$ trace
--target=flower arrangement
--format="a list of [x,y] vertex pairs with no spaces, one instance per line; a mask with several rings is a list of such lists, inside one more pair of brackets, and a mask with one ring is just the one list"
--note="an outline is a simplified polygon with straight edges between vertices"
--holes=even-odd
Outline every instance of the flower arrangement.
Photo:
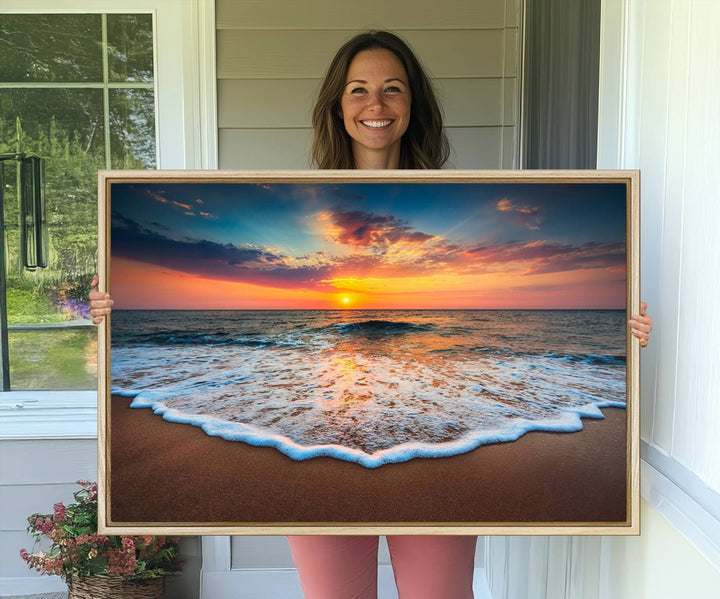
[[[178,539],[159,536],[106,536],[97,533],[97,484],[86,481],[77,481],[81,488],[74,493],[75,502],[66,506],[62,503],[55,504],[53,514],[34,514],[28,517],[28,531],[35,539],[34,554],[22,548],[19,554],[27,564],[42,574],[59,575],[71,585],[75,580],[96,576],[121,577],[125,579],[143,580],[161,577],[178,572],[182,566],[178,559]],[[39,549],[39,545],[46,544],[48,539],[50,543],[49,548]]]

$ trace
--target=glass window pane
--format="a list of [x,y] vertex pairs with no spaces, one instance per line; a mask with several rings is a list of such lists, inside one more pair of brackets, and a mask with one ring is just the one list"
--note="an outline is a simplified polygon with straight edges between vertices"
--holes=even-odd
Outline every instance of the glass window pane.
[[93,389],[97,388],[97,352],[96,329],[90,324],[87,328],[51,328],[35,331],[9,331],[9,353],[11,357],[11,382],[13,390],[64,390]]
[[[91,389],[96,387],[96,377],[93,365],[97,331],[89,323],[86,299],[92,274],[96,272],[97,226],[97,170],[104,167],[103,90],[61,89],[4,90],[0,104],[0,152],[14,151],[19,138],[21,151],[40,156],[45,160],[45,193],[49,247],[49,266],[32,271],[23,267],[20,248],[19,209],[16,180],[17,163],[13,160],[5,161],[4,211],[11,389]],[[69,323],[87,328],[64,330]]]
[[5,14],[0,17],[0,82],[103,82],[101,16],[96,14],[59,14],[47,15],[25,14],[13,15]]
[[107,16],[109,76],[109,80],[113,82],[153,82],[153,44],[152,15],[148,14],[132,15],[121,15],[111,14]]
[[57,144],[67,145],[68,152],[72,148],[90,156],[95,161],[100,160],[100,165],[104,164],[104,136],[103,93],[101,89],[14,89],[3,89],[0,95],[0,152],[15,151],[17,147],[17,118],[22,131],[21,150],[36,153],[42,157],[47,157],[47,152],[58,152]]
[[110,93],[110,119],[111,165],[113,169],[142,169],[155,168],[156,160],[154,99],[154,92],[150,89],[132,89],[128,90],[112,89]]

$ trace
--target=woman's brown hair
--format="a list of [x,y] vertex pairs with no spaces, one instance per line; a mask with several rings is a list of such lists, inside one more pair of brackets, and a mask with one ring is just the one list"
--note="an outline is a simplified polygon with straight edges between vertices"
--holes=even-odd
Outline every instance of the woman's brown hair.
[[408,77],[412,100],[409,125],[401,140],[400,169],[437,169],[443,166],[449,155],[449,145],[442,126],[442,113],[429,78],[409,46],[397,36],[387,31],[369,31],[355,36],[341,47],[333,58],[321,87],[312,115],[314,134],[312,149],[312,162],[318,169],[355,169],[350,138],[345,129],[340,109],[340,101],[346,82],[347,71],[354,57],[363,50],[384,49],[393,52],[403,64]]

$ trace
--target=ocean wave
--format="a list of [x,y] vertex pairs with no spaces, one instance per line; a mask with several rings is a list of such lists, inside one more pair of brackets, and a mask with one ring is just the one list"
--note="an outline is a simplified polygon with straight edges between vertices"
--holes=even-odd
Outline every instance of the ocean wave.
[[132,345],[183,346],[235,346],[265,348],[272,347],[283,347],[301,345],[301,341],[287,338],[280,340],[255,336],[233,336],[226,333],[195,333],[184,331],[164,331],[155,333],[127,335],[122,340],[123,344]]
[[564,363],[571,364],[596,365],[613,365],[624,366],[626,363],[626,357],[621,355],[599,354],[584,354],[580,353],[574,354],[562,354],[551,352],[547,352],[541,355]]
[[339,334],[343,334],[367,336],[384,336],[420,332],[426,332],[432,330],[432,324],[417,324],[401,321],[375,320],[366,320],[352,323],[339,323],[331,325],[329,328]]

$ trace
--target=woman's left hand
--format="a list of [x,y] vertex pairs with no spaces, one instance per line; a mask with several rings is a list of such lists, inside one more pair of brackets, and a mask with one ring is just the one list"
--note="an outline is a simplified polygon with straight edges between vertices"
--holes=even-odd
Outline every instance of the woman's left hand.
[[639,315],[635,315],[628,321],[628,325],[630,328],[633,335],[639,339],[640,345],[642,347],[646,347],[648,343],[650,333],[652,329],[652,325],[653,321],[652,317],[646,314],[647,305],[646,302],[641,302]]

